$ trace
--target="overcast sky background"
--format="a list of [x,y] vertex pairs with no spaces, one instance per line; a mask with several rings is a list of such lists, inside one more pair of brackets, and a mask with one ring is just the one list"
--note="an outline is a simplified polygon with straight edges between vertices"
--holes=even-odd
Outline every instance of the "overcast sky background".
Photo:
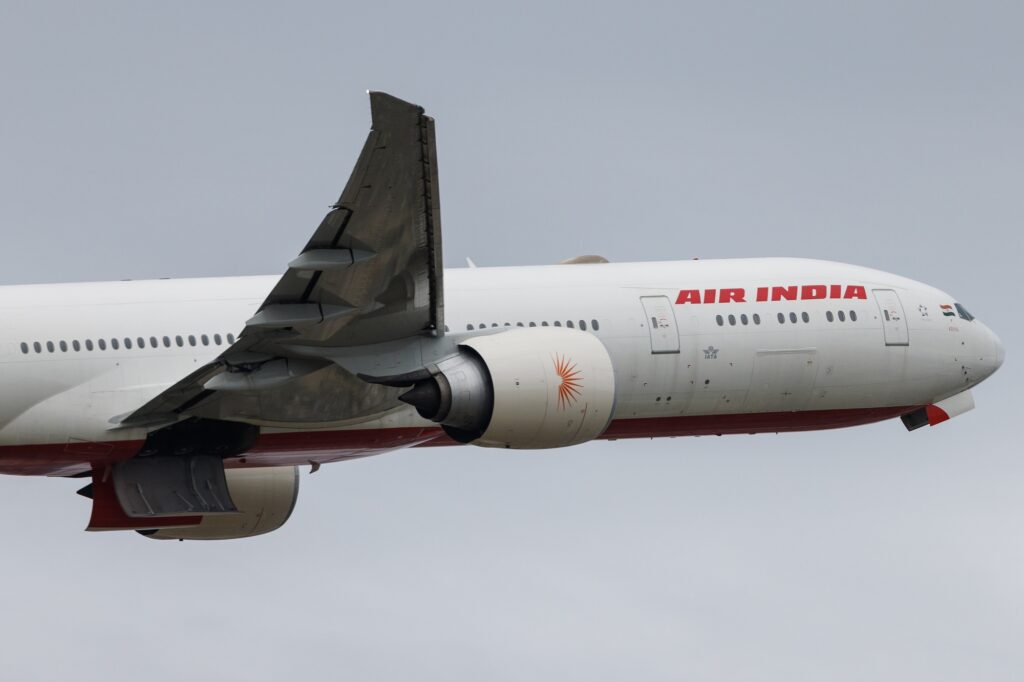
[[616,261],[790,255],[843,260],[896,272],[947,289],[1002,336],[1009,358],[1001,371],[974,393],[979,409],[940,427],[907,433],[898,421],[838,432],[594,443],[562,451],[507,452],[470,448],[412,450],[324,468],[304,483],[296,513],[281,531],[255,539],[221,543],[153,542],[132,534],[84,534],[89,508],[71,480],[0,477],[0,676],[4,679],[709,680],[1019,680],[1024,666],[1024,472],[1020,446],[1021,228],[1024,223],[1024,12],[1020,3],[499,3],[40,3],[4,1],[0,14],[0,283],[278,273],[297,254],[345,182],[369,127],[368,87],[420,103],[437,119],[445,257],[450,267],[546,263],[594,252]]

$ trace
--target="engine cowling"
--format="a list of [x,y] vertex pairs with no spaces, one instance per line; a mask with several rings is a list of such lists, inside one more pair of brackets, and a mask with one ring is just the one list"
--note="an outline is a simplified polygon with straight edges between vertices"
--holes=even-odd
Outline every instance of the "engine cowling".
[[198,526],[141,531],[143,535],[155,539],[219,540],[250,537],[270,532],[279,528],[289,519],[297,500],[299,481],[298,467],[294,466],[227,469],[225,475],[229,492],[240,513],[205,515]]
[[457,441],[481,446],[526,449],[554,448],[583,443],[600,435],[610,421],[614,405],[615,383],[611,359],[604,345],[592,334],[568,328],[518,328],[499,333],[469,338],[461,343],[458,354],[438,363],[432,376],[417,382],[401,399],[415,406],[422,416],[441,424],[449,435]]

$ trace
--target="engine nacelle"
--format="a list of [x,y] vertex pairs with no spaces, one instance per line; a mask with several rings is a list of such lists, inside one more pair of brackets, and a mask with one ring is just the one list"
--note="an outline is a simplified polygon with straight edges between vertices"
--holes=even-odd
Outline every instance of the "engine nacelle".
[[400,399],[415,406],[422,416],[442,424],[446,432],[457,441],[481,446],[526,449],[554,448],[583,443],[601,435],[611,419],[615,395],[614,372],[610,356],[601,341],[591,334],[567,328],[518,328],[499,333],[469,338],[461,343],[459,354],[440,362],[430,378],[419,381]]
[[299,484],[298,466],[227,469],[225,475],[229,493],[240,513],[205,515],[198,526],[138,531],[147,537],[158,539],[218,540],[243,538],[267,533],[280,528],[290,517],[297,499]]

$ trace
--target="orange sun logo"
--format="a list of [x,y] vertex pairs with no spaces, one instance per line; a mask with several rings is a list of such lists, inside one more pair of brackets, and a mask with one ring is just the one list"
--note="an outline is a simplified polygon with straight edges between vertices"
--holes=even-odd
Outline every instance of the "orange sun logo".
[[554,362],[556,374],[562,379],[558,389],[558,409],[563,410],[575,403],[581,393],[582,383],[582,372],[576,369],[576,364],[564,356],[555,355]]

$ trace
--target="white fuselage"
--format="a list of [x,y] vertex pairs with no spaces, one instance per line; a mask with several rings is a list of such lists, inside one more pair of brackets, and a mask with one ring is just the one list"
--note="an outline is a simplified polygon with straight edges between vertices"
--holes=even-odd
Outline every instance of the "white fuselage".
[[[666,427],[672,420],[719,419],[705,428],[777,430],[750,415],[832,414],[866,409],[879,418],[895,416],[902,410],[928,405],[973,387],[997,369],[1004,354],[996,336],[978,320],[966,320],[952,307],[956,299],[930,286],[879,271],[832,262],[791,258],[455,269],[445,271],[445,321],[449,335],[468,335],[505,327],[572,326],[596,335],[610,352],[615,372],[615,407],[609,436],[687,434]],[[145,439],[144,428],[117,428],[117,421],[225,350],[265,299],[277,276],[13,286],[0,287],[0,308],[6,322],[0,334],[0,472],[61,474],[84,468],[121,443]],[[333,432],[433,428],[433,424],[404,407]],[[320,444],[317,451],[330,454],[331,447]],[[821,426],[845,425],[824,419]],[[340,434],[337,449],[347,448]],[[369,451],[394,449],[386,444]]]

